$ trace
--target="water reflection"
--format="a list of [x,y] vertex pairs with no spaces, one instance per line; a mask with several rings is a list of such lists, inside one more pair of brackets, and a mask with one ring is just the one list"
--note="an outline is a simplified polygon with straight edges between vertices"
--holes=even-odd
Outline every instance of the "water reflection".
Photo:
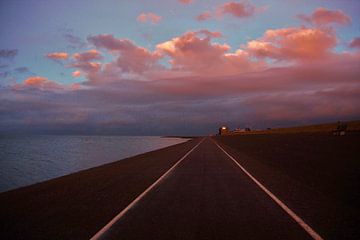
[[186,141],[188,139],[172,138],[167,138],[148,136],[82,136],[33,135],[31,136],[4,136],[0,137],[0,192],[46,180],[96,166],[157,149]]

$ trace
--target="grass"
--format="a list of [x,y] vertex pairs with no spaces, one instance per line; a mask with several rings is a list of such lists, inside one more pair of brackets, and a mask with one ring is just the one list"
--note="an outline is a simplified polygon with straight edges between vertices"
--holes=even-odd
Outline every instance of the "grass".
[[[265,130],[258,130],[247,132],[235,134],[233,135],[244,134],[258,134],[287,133],[314,133],[327,132],[331,132],[337,128],[338,122],[333,122],[335,123],[329,123],[312,125],[298,126],[283,128],[277,128]],[[360,120],[356,120],[358,121],[346,121],[347,125],[347,131],[353,132],[357,132],[360,131]]]

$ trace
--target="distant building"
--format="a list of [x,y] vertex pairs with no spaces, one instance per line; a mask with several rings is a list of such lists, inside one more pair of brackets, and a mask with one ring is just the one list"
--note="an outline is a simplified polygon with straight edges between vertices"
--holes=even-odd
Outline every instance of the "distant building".
[[245,129],[237,128],[232,131],[234,134],[239,134],[245,132]]
[[219,135],[228,135],[230,132],[229,128],[227,126],[223,126],[219,128]]

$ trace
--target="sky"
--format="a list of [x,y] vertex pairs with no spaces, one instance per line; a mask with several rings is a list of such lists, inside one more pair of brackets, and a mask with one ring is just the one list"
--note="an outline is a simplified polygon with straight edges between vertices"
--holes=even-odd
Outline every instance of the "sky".
[[231,128],[249,128],[258,129],[360,119],[360,1],[354,0],[271,0],[234,1],[208,0],[63,0],[1,0],[0,5],[0,133],[109,134],[134,135],[191,135],[215,133],[220,125],[227,125]]

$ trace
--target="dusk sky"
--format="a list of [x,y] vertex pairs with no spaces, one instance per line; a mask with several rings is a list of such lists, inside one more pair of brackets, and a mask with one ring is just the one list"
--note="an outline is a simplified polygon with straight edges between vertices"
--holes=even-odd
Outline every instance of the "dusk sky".
[[81,133],[139,135],[206,134],[215,132],[220,125],[226,124],[233,128],[238,127],[263,128],[360,119],[360,1],[356,0],[311,0],[235,1],[205,0],[83,0],[62,1],[54,0],[1,0],[0,5],[0,132],[63,133]]

